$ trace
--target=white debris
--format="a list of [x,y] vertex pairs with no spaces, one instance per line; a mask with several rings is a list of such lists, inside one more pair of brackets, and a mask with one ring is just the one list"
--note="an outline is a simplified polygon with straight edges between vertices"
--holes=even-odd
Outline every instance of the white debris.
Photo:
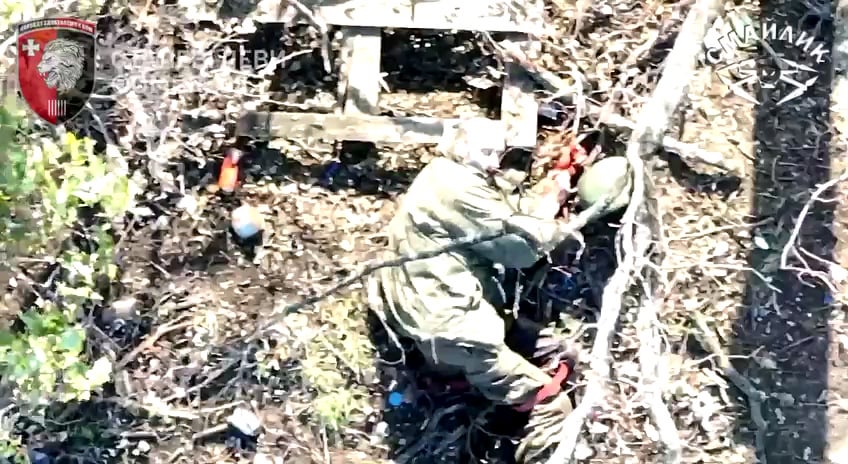
[[763,237],[759,236],[754,236],[753,241],[754,245],[763,250],[767,250],[769,249],[769,245],[768,243]]
[[591,447],[586,444],[587,443],[580,441],[576,446],[574,452],[574,456],[576,459],[581,461],[590,459],[594,454],[594,452]]
[[176,206],[180,209],[184,210],[188,214],[193,217],[195,216],[198,210],[199,205],[197,199],[190,195],[185,195],[187,196],[182,197]]
[[254,208],[248,205],[243,205],[233,211],[231,217],[231,224],[234,231],[240,238],[245,239],[252,237],[261,231],[264,225],[261,214]]
[[257,436],[261,427],[261,420],[251,411],[244,408],[236,408],[228,419],[228,424],[238,430],[245,435],[251,437]]
[[845,282],[848,278],[848,271],[844,267],[840,266],[835,263],[829,263],[829,272],[830,276],[835,282],[840,283]]
[[718,241],[713,252],[713,256],[723,256],[728,253],[730,249],[730,245],[725,241]]

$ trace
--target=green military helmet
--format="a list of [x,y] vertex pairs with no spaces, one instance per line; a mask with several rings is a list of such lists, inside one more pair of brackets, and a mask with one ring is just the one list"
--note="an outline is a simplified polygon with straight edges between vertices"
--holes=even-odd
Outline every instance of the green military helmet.
[[629,202],[632,189],[632,170],[626,158],[621,156],[612,156],[603,159],[586,168],[580,177],[577,184],[578,194],[582,207],[587,208],[595,204],[607,195],[612,195],[614,198],[607,208],[599,213],[598,217],[611,213],[627,206]]

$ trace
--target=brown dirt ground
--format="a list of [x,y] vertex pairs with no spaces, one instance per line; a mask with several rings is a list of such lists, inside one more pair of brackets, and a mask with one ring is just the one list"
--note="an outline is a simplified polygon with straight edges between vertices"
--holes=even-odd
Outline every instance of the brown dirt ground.
[[[520,424],[521,419],[490,410],[473,395],[421,394],[418,409],[384,409],[388,381],[411,382],[389,350],[375,349],[358,287],[286,319],[257,344],[243,341],[281,305],[316,293],[371,259],[385,242],[382,230],[414,174],[435,155],[426,147],[378,147],[377,153],[352,144],[342,149],[310,140],[253,146],[241,188],[230,197],[211,190],[221,160],[215,143],[175,148],[169,171],[184,178],[185,193],[197,202],[194,211],[177,206],[182,195],[150,181],[141,204],[153,215],[129,217],[120,252],[122,275],[112,297],[133,295],[143,303],[137,314],[117,321],[106,309],[92,333],[94,349],[126,354],[157,330],[182,321],[191,323],[158,338],[130,362],[100,400],[61,411],[62,425],[33,426],[27,436],[30,443],[89,458],[90,462],[117,462],[116,449],[126,462],[288,462],[376,463],[405,452],[419,455],[413,462],[475,462],[509,462],[511,430],[492,423]],[[825,462],[827,440],[842,442],[846,419],[838,401],[845,396],[844,311],[839,294],[828,298],[821,283],[806,285],[792,272],[779,270],[779,254],[811,189],[842,168],[829,137],[816,138],[828,128],[829,82],[823,78],[806,97],[786,106],[754,105],[730,94],[707,68],[694,77],[679,138],[718,152],[744,169],[738,178],[683,163],[673,156],[660,156],[654,169],[665,240],[663,322],[669,350],[664,357],[668,400],[685,444],[686,463],[754,463],[754,433],[744,397],[725,380],[691,332],[691,312],[700,311],[711,317],[739,370],[764,392],[768,463]],[[629,117],[654,83],[687,7],[659,2],[599,2],[587,10],[577,42],[568,42],[575,4],[549,2],[561,40],[541,57],[542,65],[565,76],[565,63],[575,63],[588,78],[587,96],[604,102],[617,81],[634,94],[619,98],[620,112]],[[381,101],[386,113],[431,115],[490,114],[495,94],[470,90],[460,75],[479,73],[489,59],[472,53],[454,62],[441,60],[451,48],[474,39],[470,33],[437,40],[438,46],[411,51],[402,44],[419,40],[403,34],[387,38],[385,66],[392,92]],[[615,345],[614,384],[582,444],[586,462],[659,463],[658,449],[639,399],[633,314],[627,312]],[[316,53],[292,60],[283,79],[261,84],[251,93],[271,95],[278,102],[269,109],[315,105],[316,96],[333,94],[336,82],[320,68]],[[847,223],[843,206],[836,211],[838,225],[830,225],[838,202],[817,205],[802,234],[802,245],[811,252],[848,266],[843,240],[834,245]],[[578,294],[566,306],[592,317],[600,281],[612,262],[608,236],[598,235],[583,262]],[[258,206],[269,223],[261,247],[238,244],[228,230],[229,211],[242,202]],[[211,433],[237,405],[249,406],[262,418],[265,429],[255,446],[228,432]],[[804,14],[800,2],[778,2],[762,15],[796,21]],[[229,114],[229,106],[212,95],[223,88],[189,89],[201,102]],[[301,30],[286,46],[305,49],[315,45],[315,36]],[[626,66],[639,70],[633,75],[618,67],[653,36],[654,43]],[[154,397],[165,401],[157,412],[137,405]],[[206,131],[186,132],[183,141],[213,138]],[[343,416],[349,422],[334,430],[328,421]],[[154,178],[140,156],[139,175]],[[194,153],[201,151],[214,161],[202,165]],[[750,267],[783,292],[778,296]],[[769,249],[758,249],[754,237],[762,237]],[[63,427],[71,438],[56,440]],[[132,126],[131,113],[123,112],[124,122]],[[382,436],[383,421],[389,424],[388,437]],[[270,41],[281,32],[263,32]]]

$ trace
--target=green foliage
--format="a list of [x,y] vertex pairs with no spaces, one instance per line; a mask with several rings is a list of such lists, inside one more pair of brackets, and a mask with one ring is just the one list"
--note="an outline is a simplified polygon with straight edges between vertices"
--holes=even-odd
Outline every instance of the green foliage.
[[358,294],[352,297],[336,300],[321,306],[320,321],[323,325],[318,329],[302,326],[316,322],[297,314],[290,315],[285,322],[297,336],[297,340],[284,340],[272,350],[262,350],[257,353],[258,368],[260,377],[267,377],[283,370],[280,366],[295,358],[300,364],[300,374],[305,388],[313,394],[310,411],[312,420],[331,431],[338,431],[349,425],[357,415],[369,406],[370,395],[367,388],[359,381],[374,369],[372,345],[364,328],[365,321],[361,298]]
[[56,243],[56,237],[64,237],[64,233],[76,223],[79,208],[99,206],[107,218],[117,217],[128,209],[131,200],[130,183],[125,171],[109,165],[107,160],[93,153],[93,143],[90,139],[80,140],[68,132],[59,143],[47,138],[37,139],[27,144],[20,144],[15,140],[21,138],[22,122],[21,114],[9,110],[8,106],[0,110],[0,151],[5,152],[10,168],[0,175],[0,238],[13,240],[17,248],[14,254],[21,255],[49,252],[44,248]]
[[[33,134],[26,118],[26,110],[12,97],[0,102],[0,268],[14,269],[22,258],[38,261],[54,261],[57,254],[62,270],[55,301],[39,300],[20,317],[26,328],[15,333],[8,329],[9,321],[0,317],[0,393],[4,400],[13,400],[19,413],[57,401],[85,400],[99,387],[110,379],[112,365],[105,356],[91,363],[86,351],[86,332],[77,319],[85,304],[103,299],[96,291],[97,277],[103,275],[113,280],[118,272],[112,260],[114,245],[109,234],[109,220],[122,216],[129,207],[132,195],[126,170],[115,163],[118,157],[111,146],[106,158],[94,154],[92,140],[79,140],[69,134],[56,141]],[[55,16],[73,10],[77,17],[94,19],[104,0],[81,0],[44,10],[46,1],[0,0],[0,32],[6,37],[14,33],[15,24],[45,16]],[[0,410],[0,462],[27,463],[26,447],[14,429],[18,414],[7,415],[8,407]],[[97,208],[106,219],[106,225],[87,230],[79,227],[78,214],[81,207]],[[97,244],[96,252],[87,254],[66,245],[72,231]],[[0,310],[4,310],[4,300],[0,297]],[[0,315],[8,317],[8,311],[0,311]]]
[[37,17],[39,9],[45,4],[44,0],[32,0],[28,2],[23,2],[16,0],[0,0],[0,32],[9,31],[16,23]]
[[[89,139],[78,139],[68,132],[59,141],[31,135],[26,121],[18,107],[11,101],[0,109],[0,164],[11,167],[0,172],[0,265],[14,265],[19,258],[47,259],[58,254],[61,271],[57,284],[57,298],[47,301],[40,298],[20,317],[25,326],[22,332],[0,331],[0,378],[5,386],[11,385],[15,399],[22,405],[39,406],[55,401],[87,400],[92,392],[109,380],[112,368],[108,358],[100,358],[90,365],[85,350],[86,333],[77,321],[87,304],[104,300],[96,290],[99,277],[115,278],[118,270],[113,262],[114,244],[109,232],[113,218],[120,218],[130,206],[133,194],[126,169],[121,166],[117,155],[108,149],[106,157],[94,153],[94,142]],[[99,212],[99,225],[85,229],[80,228],[79,215],[82,207]],[[96,244],[96,251],[88,253],[75,248],[68,239],[72,233],[79,235],[90,243]]]

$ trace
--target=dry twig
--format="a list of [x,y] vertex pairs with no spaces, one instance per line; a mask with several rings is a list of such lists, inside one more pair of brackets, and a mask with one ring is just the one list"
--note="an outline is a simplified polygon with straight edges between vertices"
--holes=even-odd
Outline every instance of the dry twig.
[[[590,371],[587,376],[588,382],[583,400],[562,424],[561,441],[555,452],[547,462],[551,464],[570,462],[586,419],[603,397],[610,374],[610,343],[622,306],[623,295],[630,286],[631,276],[639,275],[647,260],[645,256],[650,243],[650,229],[643,223],[649,214],[645,205],[646,171],[643,160],[649,157],[661,142],[680,101],[684,97],[707,31],[724,7],[718,0],[699,0],[693,7],[681,28],[681,32],[665,64],[665,70],[654,93],[641,112],[639,122],[632,135],[625,154],[633,169],[634,177],[632,198],[624,214],[622,227],[618,234],[623,250],[623,257],[619,266],[604,289],[597,333],[592,349]],[[661,418],[669,413],[660,399],[652,410],[652,415]],[[671,450],[679,437],[661,436],[662,442]]]
[[[267,330],[277,324],[279,317],[301,310],[325,299],[343,289],[358,282],[377,271],[384,268],[401,266],[409,262],[429,259],[437,256],[498,239],[511,234],[519,233],[519,231],[506,229],[493,234],[470,236],[433,250],[398,257],[394,259],[368,264],[363,269],[352,276],[334,285],[320,294],[305,299],[300,302],[288,305],[278,311],[252,335],[248,339],[248,341],[255,341]],[[568,234],[578,235],[580,230],[611,202],[613,198],[606,198],[577,215],[561,228]]]
[[639,308],[639,312],[636,324],[640,342],[638,351],[639,355],[639,362],[642,375],[643,391],[652,419],[656,426],[662,441],[666,448],[665,464],[679,464],[681,457],[682,447],[677,428],[668,407],[664,404],[662,394],[662,379],[658,379],[659,373],[658,361],[662,353],[660,338],[657,329],[658,320],[656,307],[657,303],[652,294],[647,281],[643,281],[645,295]]
[[[800,279],[807,274],[816,278],[826,285],[834,295],[840,292],[834,285],[829,277],[828,273],[814,270],[801,255],[802,252],[809,257],[821,263],[827,264],[830,270],[834,266],[839,267],[839,265],[823,258],[814,255],[801,247],[797,244],[802,227],[811,209],[813,204],[820,200],[825,191],[848,179],[848,169],[836,177],[822,184],[814,190],[809,199],[801,210],[797,221],[788,240],[781,253],[780,266],[781,270],[797,271]],[[790,254],[802,262],[803,268],[789,264]]]
[[145,351],[153,347],[160,338],[169,333],[190,327],[194,324],[190,322],[181,322],[185,317],[171,323],[158,327],[156,331],[147,337],[143,343],[139,345],[129,353],[122,358],[116,367],[116,371],[122,369],[135,360],[135,358]]
[[289,4],[293,6],[311,22],[319,31],[322,37],[322,48],[322,58],[325,72],[330,73],[332,72],[332,67],[330,61],[330,49],[329,28],[325,21],[317,16],[307,7],[297,0],[287,0]]
[[746,395],[752,420],[757,428],[756,441],[757,453],[762,463],[766,464],[765,445],[765,436],[768,425],[762,414],[762,403],[765,395],[755,388],[751,382],[733,367],[728,356],[724,351],[714,331],[710,328],[705,316],[699,312],[694,312],[693,317],[696,325],[703,345],[717,357],[719,365],[731,382]]
[[[517,62],[541,84],[554,94],[548,100],[556,99],[579,91],[579,82],[574,85],[570,85],[551,72],[534,63],[518,48],[508,43],[499,44],[486,34],[483,35],[503,60]],[[664,134],[652,144],[662,146],[668,150],[676,153],[687,160],[712,166],[728,171],[735,171],[732,167],[728,166],[721,154],[702,149],[696,145],[682,142],[670,136]],[[620,115],[608,113],[601,107],[594,105],[589,105],[589,114],[600,119],[601,123],[620,130],[635,131],[637,124]]]

